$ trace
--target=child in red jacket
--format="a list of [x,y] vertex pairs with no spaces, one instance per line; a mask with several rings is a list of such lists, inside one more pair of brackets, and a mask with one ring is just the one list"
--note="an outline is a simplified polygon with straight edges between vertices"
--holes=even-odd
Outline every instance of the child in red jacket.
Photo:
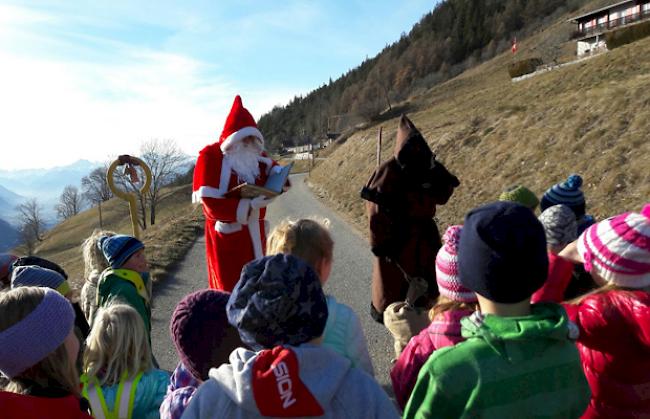
[[73,329],[75,314],[69,301],[59,293],[49,288],[31,287],[18,287],[0,295],[0,372],[10,380],[0,393],[0,415],[4,418],[36,419],[47,418],[55,419],[74,418],[90,419],[85,399],[80,398],[79,380],[75,366],[79,345]]
[[603,221],[588,228],[578,239],[563,251],[562,255],[584,264],[586,271],[590,273],[601,288],[565,306],[570,317],[580,328],[578,345],[585,373],[591,387],[592,397],[588,409],[583,416],[587,418],[633,418],[650,416],[650,204],[646,204],[641,213],[625,213]]

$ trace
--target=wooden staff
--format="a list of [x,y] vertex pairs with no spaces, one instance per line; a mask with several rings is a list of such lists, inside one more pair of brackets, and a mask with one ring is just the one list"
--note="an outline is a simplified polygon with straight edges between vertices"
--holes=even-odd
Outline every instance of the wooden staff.
[[376,165],[379,166],[381,162],[381,157],[382,139],[382,135],[383,127],[380,126],[377,139],[376,160]]

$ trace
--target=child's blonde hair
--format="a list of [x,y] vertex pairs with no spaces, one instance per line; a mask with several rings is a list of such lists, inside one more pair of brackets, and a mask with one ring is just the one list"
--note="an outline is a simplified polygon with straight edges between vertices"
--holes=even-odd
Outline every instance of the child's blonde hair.
[[317,220],[313,219],[300,219],[296,221],[285,219],[272,231],[267,240],[267,254],[270,255],[281,253],[294,255],[302,259],[312,266],[314,269],[318,270],[322,262],[332,260],[334,243],[329,231],[329,225],[330,223],[328,219]]
[[86,341],[86,348],[84,354],[84,371],[89,376],[96,376],[101,386],[117,384],[125,372],[128,379],[133,379],[138,373],[147,371],[152,368],[152,357],[150,345],[144,323],[138,312],[129,305],[118,303],[112,303],[98,311],[91,331]]
[[[26,393],[34,383],[44,388],[57,388],[78,396],[80,395],[78,373],[74,364],[70,362],[69,356],[65,344],[61,344],[45,358],[9,381],[5,387],[6,391],[17,393]],[[19,287],[8,293],[0,293],[0,307],[2,307],[2,315],[0,315],[0,333],[21,321],[35,310],[43,300],[46,289],[38,287]]]
[[90,277],[93,271],[95,271],[99,273],[105,270],[109,265],[102,251],[97,245],[99,237],[106,236],[113,236],[117,233],[111,231],[95,229],[91,235],[81,245],[83,257],[85,275],[86,281]]
[[463,302],[451,299],[440,294],[437,299],[435,305],[430,309],[429,314],[429,319],[432,320],[439,315],[443,313],[448,311],[459,310],[467,310],[476,311],[477,307],[477,303],[473,303]]

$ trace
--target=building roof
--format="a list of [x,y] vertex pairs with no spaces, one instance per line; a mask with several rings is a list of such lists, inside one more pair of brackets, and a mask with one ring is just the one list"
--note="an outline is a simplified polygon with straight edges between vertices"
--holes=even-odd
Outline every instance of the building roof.
[[584,18],[592,15],[597,14],[603,11],[606,11],[612,8],[627,4],[631,4],[635,3],[635,0],[625,0],[627,1],[622,1],[611,5],[594,10],[584,14],[569,19],[568,22],[576,23],[580,20]]

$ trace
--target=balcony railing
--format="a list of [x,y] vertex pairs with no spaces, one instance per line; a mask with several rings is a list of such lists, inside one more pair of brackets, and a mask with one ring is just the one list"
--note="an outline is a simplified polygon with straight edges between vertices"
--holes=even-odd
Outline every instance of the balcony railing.
[[644,10],[640,13],[637,13],[594,25],[590,27],[579,30],[575,33],[575,37],[584,37],[601,33],[626,25],[648,19],[650,18],[650,10]]

